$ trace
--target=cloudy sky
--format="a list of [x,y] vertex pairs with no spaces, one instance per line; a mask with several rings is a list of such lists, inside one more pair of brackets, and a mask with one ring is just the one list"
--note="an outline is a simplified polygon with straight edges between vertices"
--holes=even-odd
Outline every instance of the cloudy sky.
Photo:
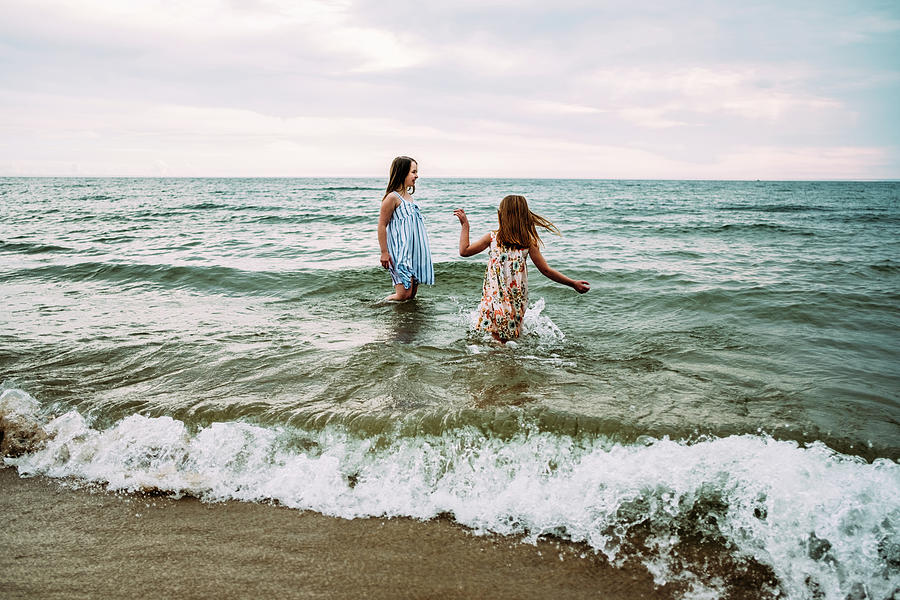
[[223,176],[384,176],[391,157],[405,153],[418,159],[422,176],[725,179],[900,179],[900,0],[653,1],[549,0],[188,0],[0,0],[0,175]]

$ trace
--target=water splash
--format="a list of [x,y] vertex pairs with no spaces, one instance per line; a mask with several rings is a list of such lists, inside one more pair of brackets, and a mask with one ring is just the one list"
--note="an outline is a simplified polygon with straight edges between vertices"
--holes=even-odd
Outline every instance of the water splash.
[[[545,298],[540,298],[526,310],[523,320],[520,341],[530,338],[534,338],[540,343],[550,343],[561,342],[566,337],[562,330],[556,325],[548,315],[542,314],[546,307]],[[475,330],[477,326],[479,314],[477,308],[467,310],[461,307],[460,312],[462,319],[470,329]],[[485,338],[491,338],[487,334]]]
[[35,450],[45,441],[47,436],[39,422],[40,405],[38,401],[22,390],[11,387],[4,383],[0,388],[0,457],[5,456],[15,457]]
[[545,302],[544,298],[539,298],[532,306],[527,309],[523,321],[523,333],[536,336],[543,342],[557,342],[565,339],[565,335],[549,316],[542,314],[545,308]]

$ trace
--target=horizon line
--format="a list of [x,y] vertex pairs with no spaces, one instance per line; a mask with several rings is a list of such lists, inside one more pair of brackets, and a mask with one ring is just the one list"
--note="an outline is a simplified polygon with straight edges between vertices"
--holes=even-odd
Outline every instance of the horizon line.
[[[821,179],[799,178],[705,178],[701,177],[681,178],[633,177],[532,177],[510,176],[454,176],[419,177],[425,181],[445,179],[462,180],[518,180],[573,181],[649,181],[744,182],[764,182],[768,183],[789,182],[832,182],[861,183],[900,182],[900,177],[862,179],[864,178],[825,178]],[[0,174],[0,179],[220,179],[224,180],[251,179],[336,179],[340,180],[361,179],[387,179],[381,175],[344,175],[340,176],[316,175],[276,175],[272,176],[260,175],[235,176],[211,175],[10,175]]]

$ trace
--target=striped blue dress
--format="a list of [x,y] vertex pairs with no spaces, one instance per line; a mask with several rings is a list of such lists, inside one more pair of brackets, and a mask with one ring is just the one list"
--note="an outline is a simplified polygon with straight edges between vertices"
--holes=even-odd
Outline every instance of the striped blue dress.
[[413,279],[418,283],[434,284],[434,272],[428,238],[423,218],[416,203],[405,199],[398,192],[393,192],[400,199],[386,228],[388,249],[391,259],[390,273],[394,285],[402,283],[405,289],[412,287]]

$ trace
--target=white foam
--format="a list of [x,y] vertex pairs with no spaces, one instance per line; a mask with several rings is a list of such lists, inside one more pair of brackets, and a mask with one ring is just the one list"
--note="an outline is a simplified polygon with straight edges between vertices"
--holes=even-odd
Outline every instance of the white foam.
[[[645,438],[640,444],[624,445],[601,439],[578,439],[544,432],[524,431],[510,439],[496,439],[472,429],[459,429],[439,436],[391,438],[381,445],[334,428],[313,432],[259,427],[243,423],[218,423],[192,434],[179,420],[132,415],[106,430],[95,430],[74,410],[48,422],[44,428],[52,437],[42,449],[17,459],[5,459],[23,475],[40,474],[104,483],[111,490],[159,489],[176,495],[189,494],[205,500],[277,501],[283,505],[342,517],[401,516],[429,519],[445,512],[476,531],[537,536],[552,534],[586,543],[615,562],[627,558],[629,529],[649,523],[652,555],[641,557],[659,584],[681,577],[670,560],[682,529],[696,525],[697,515],[740,554],[772,566],[788,598],[808,598],[812,584],[824,591],[824,598],[842,600],[859,584],[874,598],[889,597],[900,584],[896,563],[900,558],[900,464],[884,459],[869,464],[858,458],[841,455],[818,443],[804,449],[794,443],[747,435],[689,443]],[[691,584],[697,598],[711,594],[708,580]]]
[[537,336],[542,341],[561,341],[565,339],[565,335],[547,315],[542,314],[545,308],[545,302],[544,298],[539,298],[532,306],[527,309],[523,319],[523,333]]
[[40,403],[26,392],[20,389],[14,387],[10,387],[4,383],[0,388],[0,414],[8,418],[24,419],[33,420],[37,419],[40,409]]

